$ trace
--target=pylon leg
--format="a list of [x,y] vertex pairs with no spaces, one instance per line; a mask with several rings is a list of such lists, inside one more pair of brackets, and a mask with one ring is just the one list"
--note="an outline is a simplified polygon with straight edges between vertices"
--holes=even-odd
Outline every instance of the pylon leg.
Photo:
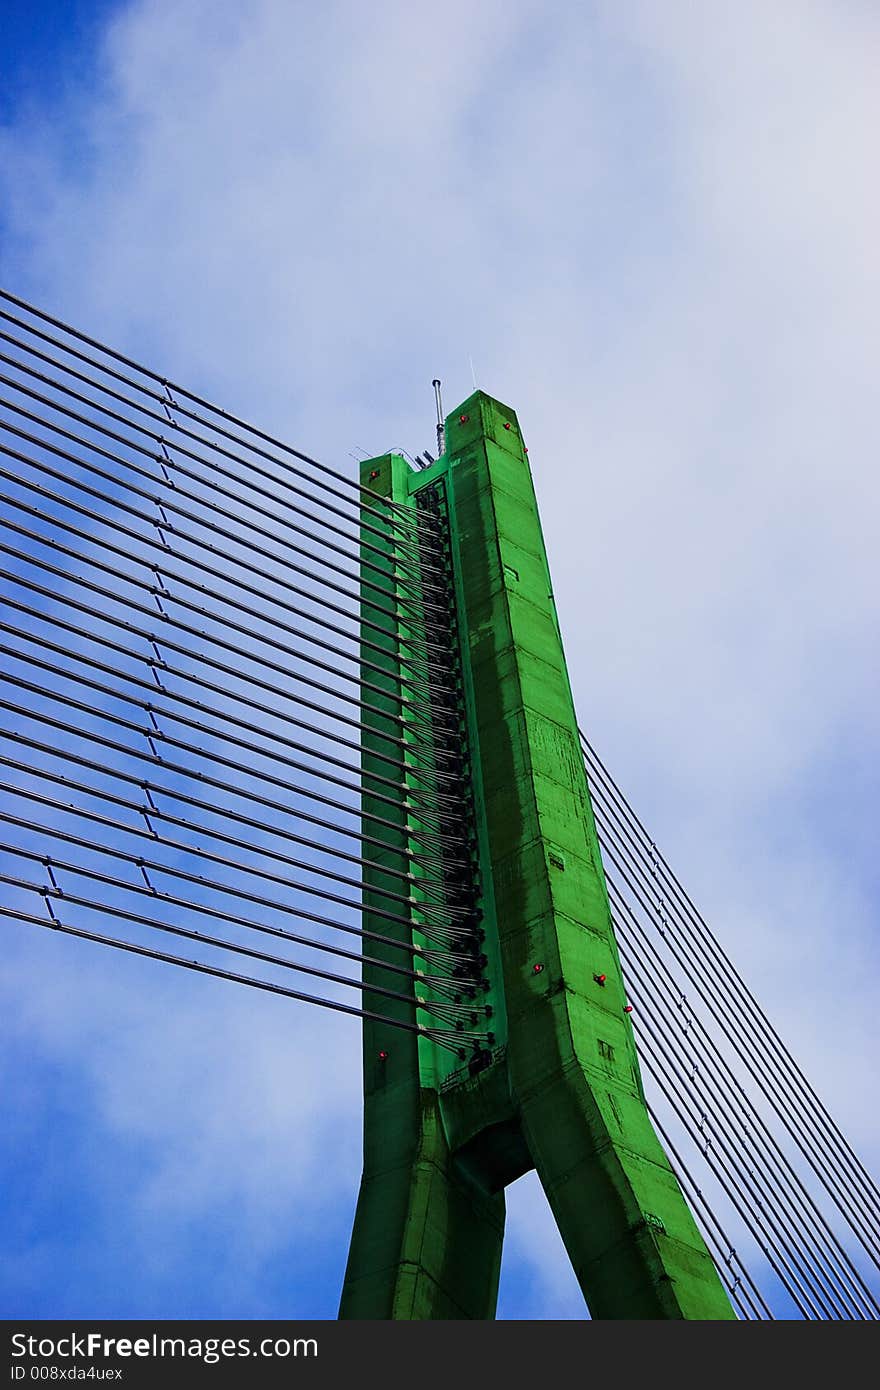
[[[716,1271],[648,1121],[641,1124],[628,1114],[626,1142],[609,1137],[610,1126],[619,1127],[611,1116],[602,1114],[590,1086],[576,1069],[547,1084],[521,1106],[523,1129],[553,1214],[593,1319],[730,1319],[733,1315],[721,1290]],[[649,1206],[663,1210],[663,1219],[650,1213]]]
[[515,414],[503,405],[477,392],[446,422],[464,625],[474,692],[473,712],[503,973],[510,1092],[524,1137],[594,1318],[731,1319],[734,1315],[713,1263],[651,1125],[643,1094],[632,1023],[623,982],[531,475]]
[[504,1193],[488,1196],[457,1167],[445,1140],[436,1092],[423,1089],[410,1108],[414,1132],[406,1143],[368,1143],[339,1315],[343,1319],[445,1320],[490,1319],[495,1317],[505,1215]]
[[[454,1054],[447,1052],[439,1059],[429,1039],[372,1018],[364,1021],[364,1165],[339,1314],[342,1319],[492,1319],[495,1314],[505,1214],[504,1194],[488,1195],[451,1154],[441,1116],[438,1085]],[[383,498],[401,507],[408,502],[411,471],[402,456],[385,455],[362,463],[361,479],[368,501],[365,511],[363,614],[368,636],[362,770],[364,828],[370,836],[370,861],[364,871],[364,926],[376,934],[364,956],[363,982],[398,996],[364,994],[365,1007],[414,1029],[418,1019],[414,985],[394,971],[413,962],[414,925],[407,922],[407,903],[394,897],[392,915],[383,889],[400,895],[413,864],[407,856],[414,816],[401,799],[398,809],[388,804],[390,740],[406,736],[408,707],[401,675],[402,648],[412,657],[420,639],[393,605],[397,589],[412,604],[413,564],[406,583],[400,579],[393,533],[381,524]],[[377,670],[383,646],[386,675]],[[409,948],[408,956],[393,946],[395,940]]]

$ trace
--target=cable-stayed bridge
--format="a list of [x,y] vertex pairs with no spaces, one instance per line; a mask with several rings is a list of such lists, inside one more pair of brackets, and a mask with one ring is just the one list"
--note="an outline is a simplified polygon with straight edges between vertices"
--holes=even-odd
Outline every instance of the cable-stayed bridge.
[[6,931],[43,928],[113,950],[168,964],[363,1020],[366,1167],[341,1309],[349,1317],[492,1317],[500,1257],[505,1185],[537,1166],[594,1317],[876,1319],[880,1208],[877,1188],[574,717],[526,455],[514,412],[478,392],[439,424],[439,458],[365,460],[358,480],[325,466],[3,291],[0,305],[3,799],[0,808],[0,907]]

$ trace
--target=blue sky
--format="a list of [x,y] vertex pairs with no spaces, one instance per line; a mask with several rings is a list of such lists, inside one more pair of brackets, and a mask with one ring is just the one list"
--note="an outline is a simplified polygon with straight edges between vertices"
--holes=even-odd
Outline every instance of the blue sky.
[[112,0],[55,0],[35,6],[23,0],[10,0],[4,7],[4,82],[2,96],[4,120],[14,118],[24,104],[44,106],[48,97],[62,88],[70,88],[79,76],[86,78],[93,65],[90,58],[97,46],[104,23],[117,7]]
[[[860,3],[533,4],[322,6],[251,0],[222,10],[201,0],[141,0],[128,4],[7,5],[0,107],[0,274],[6,286],[344,469],[355,451],[432,445],[432,376],[441,375],[450,407],[478,384],[517,407],[529,444],[581,720],[857,1148],[877,1171],[880,1137],[869,1095],[876,1053],[877,525],[878,198],[869,155],[878,120],[876,11]],[[3,1133],[5,1316],[334,1316],[359,1168],[358,1030],[137,963],[120,969],[52,938],[10,944],[0,977],[9,1122]],[[511,1191],[502,1316],[581,1316],[580,1302],[538,1189],[528,1179]]]

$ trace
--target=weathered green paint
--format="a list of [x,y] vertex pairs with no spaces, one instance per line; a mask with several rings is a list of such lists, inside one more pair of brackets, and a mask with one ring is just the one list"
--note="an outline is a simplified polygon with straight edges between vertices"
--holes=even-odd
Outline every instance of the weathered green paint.
[[[537,1169],[593,1318],[731,1319],[735,1314],[648,1118],[626,1001],[531,475],[514,412],[478,391],[446,420],[447,453],[431,472],[446,479],[465,675],[465,693],[487,901],[488,954],[500,967],[499,1044],[492,1066],[476,1075],[435,1068],[436,1086],[419,1066],[415,1038],[408,1050],[393,1040],[403,1071],[385,1074],[380,1088],[369,1064],[381,1025],[365,1025],[365,1169],[345,1289],[362,1283],[366,1246],[380,1248],[395,1297],[357,1303],[345,1295],[342,1316],[492,1317],[504,1208],[480,1205],[501,1201],[504,1186],[533,1166]],[[388,472],[398,498],[409,495],[427,476],[409,473],[402,461]],[[428,1166],[433,1218],[425,1207]],[[420,1249],[415,1275],[409,1251]],[[422,1297],[408,1296],[413,1279]]]
[[478,392],[446,421],[450,484],[460,536],[458,554],[476,706],[474,744],[479,750],[509,1029],[506,1063],[512,1100],[522,1138],[540,1176],[592,1314],[596,1318],[731,1318],[734,1313],[648,1119],[626,1003],[570,688],[531,476],[514,412]]

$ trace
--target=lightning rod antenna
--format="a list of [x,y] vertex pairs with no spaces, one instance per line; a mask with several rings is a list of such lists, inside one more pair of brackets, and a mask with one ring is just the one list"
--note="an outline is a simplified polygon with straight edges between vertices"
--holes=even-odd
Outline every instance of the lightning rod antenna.
[[441,392],[441,380],[435,378],[432,383],[435,392],[437,415],[437,424],[436,428],[438,451],[438,455],[442,455],[445,451],[445,433],[443,419]]

